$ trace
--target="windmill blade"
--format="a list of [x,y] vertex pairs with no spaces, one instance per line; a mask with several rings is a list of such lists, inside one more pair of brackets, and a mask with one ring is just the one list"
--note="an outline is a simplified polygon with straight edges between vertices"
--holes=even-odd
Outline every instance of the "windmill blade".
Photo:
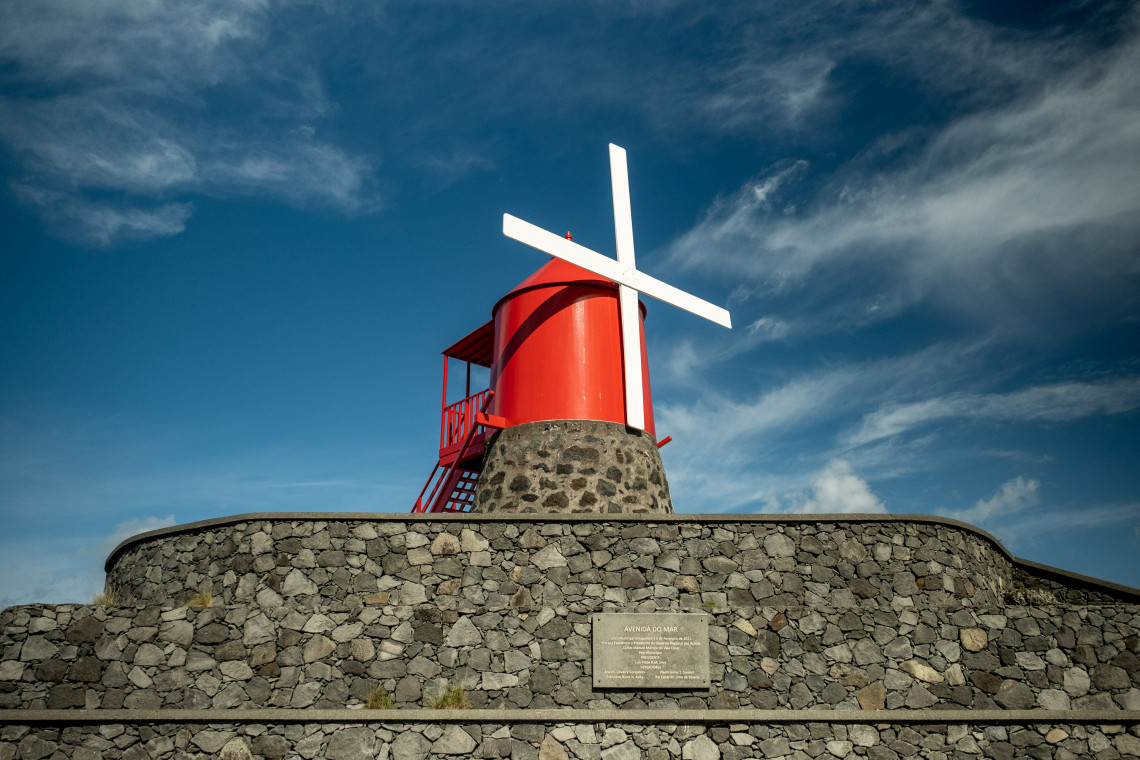
[[[622,341],[622,358],[625,386],[626,425],[643,430],[645,425],[642,362],[642,346],[637,291],[625,284],[619,284],[619,304]],[[625,149],[610,143],[609,148],[617,262],[625,271],[634,271],[636,267],[627,161]]]
[[615,225],[616,251],[617,261],[630,270],[636,269],[628,172],[626,153],[624,149],[611,143],[609,147],[611,168],[612,193]]
[[557,257],[608,279],[621,283],[626,278],[620,264],[613,259],[508,214],[504,214],[503,225],[504,235],[550,255]]
[[638,293],[627,285],[619,285],[619,307],[622,342],[622,360],[625,384],[626,425],[641,430],[645,430],[645,424],[640,320],[638,310]]
[[643,294],[672,305],[731,329],[731,318],[728,311],[689,294],[635,269],[630,271],[617,261],[511,215],[504,214],[503,229],[504,235],[550,255],[555,256],[622,285],[626,285]]
[[628,285],[643,294],[677,307],[727,328],[731,328],[731,317],[728,311],[650,276],[639,270],[625,273],[626,279],[620,282]]

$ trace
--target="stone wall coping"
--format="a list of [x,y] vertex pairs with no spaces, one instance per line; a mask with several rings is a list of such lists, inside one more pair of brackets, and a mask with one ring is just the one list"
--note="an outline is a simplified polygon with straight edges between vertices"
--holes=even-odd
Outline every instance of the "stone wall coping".
[[245,710],[217,709],[192,710],[166,709],[0,710],[0,725],[48,724],[53,725],[137,723],[163,724],[208,723],[357,723],[395,725],[426,723],[503,724],[531,723],[690,724],[746,723],[751,724],[817,723],[852,724],[938,724],[957,723],[980,724],[1140,724],[1140,711],[1106,710],[1073,711],[1051,710],[895,709],[861,711],[732,709],[726,710],[652,709],[623,710],[619,709],[474,709],[454,710],[420,709],[377,710],[361,709],[300,709],[266,708]]
[[[931,515],[874,513],[750,514],[716,513],[690,514],[629,514],[579,513],[575,514],[509,513],[436,513],[432,514],[345,512],[255,512],[220,517],[165,527],[137,534],[122,541],[111,551],[105,563],[105,570],[109,570],[113,562],[122,551],[135,544],[154,538],[254,521],[311,521],[318,522],[351,521],[430,523],[450,522],[467,523],[501,522],[506,523],[544,523],[557,522],[569,524],[588,523],[700,523],[709,524],[732,523],[874,523],[909,522],[946,525],[973,533],[987,540],[1010,561],[1016,560],[996,537],[980,528],[956,519]],[[1132,590],[1140,597],[1140,589]]]

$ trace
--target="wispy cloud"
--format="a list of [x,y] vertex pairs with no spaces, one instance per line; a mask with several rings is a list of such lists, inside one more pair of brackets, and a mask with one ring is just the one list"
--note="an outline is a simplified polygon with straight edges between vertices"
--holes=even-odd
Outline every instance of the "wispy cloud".
[[118,523],[112,533],[104,538],[97,546],[96,555],[105,559],[115,547],[125,539],[138,534],[170,526],[175,524],[175,516],[171,514],[164,517],[149,516],[132,518]]
[[[727,278],[744,278],[743,293],[767,294],[840,277],[857,281],[860,287],[829,291],[838,303],[816,315],[819,325],[839,330],[889,318],[921,300],[937,303],[968,315],[1001,316],[1007,327],[1040,328],[1042,314],[1058,312],[1080,324],[1069,308],[1075,303],[1098,308],[1104,303],[1134,303],[1123,290],[1135,275],[1136,240],[1140,238],[1140,186],[1133,180],[1140,172],[1140,84],[1132,73],[1140,66],[1140,39],[1131,28],[1123,41],[1108,51],[1095,54],[1044,89],[1039,87],[1001,103],[973,110],[907,147],[921,149],[902,166],[868,154],[838,170],[822,185],[794,184],[787,168],[777,167],[711,208],[706,219],[674,243],[673,261],[695,267],[714,261]],[[1008,64],[1006,75],[1030,77],[1025,69]],[[886,134],[883,143],[908,137]],[[1122,296],[1124,300],[1100,297],[1107,292]],[[1018,50],[1034,59],[1039,51]]]
[[918,427],[953,418],[999,421],[1021,421],[1066,422],[1094,415],[1107,415],[1125,413],[1140,408],[1140,377],[1125,377],[1096,383],[1084,382],[1070,382],[1028,387],[1014,392],[1002,394],[954,394],[879,410],[867,416],[858,430],[845,439],[849,445],[858,446],[907,432]]
[[806,375],[772,388],[750,400],[738,401],[708,393],[701,399],[689,404],[662,404],[657,413],[659,427],[696,443],[697,448],[703,450],[721,450],[738,445],[744,440],[762,437],[790,427],[809,424],[811,420],[832,414],[840,394],[859,380],[859,372],[837,371]]
[[425,159],[424,165],[445,184],[453,182],[477,170],[485,170],[490,168],[495,164],[485,152],[470,150],[462,150],[448,154],[434,154]]
[[[1007,548],[1016,553],[1024,552],[1046,541],[1057,541],[1058,537],[1063,537],[1062,542],[1071,544],[1083,534],[1100,532],[1102,542],[1107,543],[1111,533],[1128,535],[1129,528],[1135,537],[1135,526],[1140,519],[1140,502],[1110,505],[1088,504],[1017,510],[1000,519],[996,517],[983,527],[998,537]],[[946,512],[947,516],[970,521],[969,517],[960,513]],[[1069,567],[1063,563],[1042,556],[1041,562]]]
[[[319,138],[314,128],[331,108],[303,47],[269,39],[276,10],[265,2],[150,3],[134,0],[110,5],[63,1],[15,2],[0,9],[0,62],[8,65],[0,80],[6,92],[0,99],[0,142],[15,159],[21,175],[12,185],[19,198],[40,212],[57,234],[97,245],[179,234],[193,212],[193,196],[237,196],[255,193],[298,205],[323,207],[349,213],[375,208],[379,200],[371,186],[374,161]],[[240,105],[213,103],[212,93],[225,87],[247,92]]]
[[1019,476],[1005,482],[989,497],[980,499],[971,507],[956,510],[944,508],[933,510],[937,514],[954,518],[983,528],[994,534],[1012,551],[1020,552],[1032,547],[1041,539],[1055,540],[1059,536],[1068,536],[1070,541],[1075,534],[1113,528],[1126,530],[1140,519],[1140,503],[1105,504],[1091,503],[1067,504],[1051,503],[1043,494],[1042,483],[1035,479]]
[[[738,390],[734,393],[714,389],[719,352],[702,346],[680,351],[686,365],[679,370],[667,364],[670,370],[688,372],[699,393],[692,402],[657,401],[655,414],[658,433],[675,437],[685,456],[673,459],[674,451],[662,450],[668,461],[670,485],[682,504],[688,500],[718,504],[724,509],[761,504],[768,510],[783,511],[790,500],[802,504],[806,498],[787,495],[806,493],[831,460],[841,460],[854,468],[872,467],[877,474],[894,476],[927,466],[917,461],[924,450],[922,442],[908,441],[905,446],[854,447],[834,435],[845,421],[855,422],[863,410],[913,392],[914,387],[944,388],[959,382],[968,365],[963,359],[977,352],[976,344],[938,344],[902,356],[795,371],[784,377],[765,377],[761,391]],[[669,373],[672,382],[685,382]]]
[[[1140,409],[1140,379],[1134,376],[1025,386],[1007,393],[963,393],[953,387],[1010,381],[995,369],[978,378],[978,368],[993,365],[995,349],[974,343],[939,343],[899,357],[797,371],[782,380],[766,379],[767,389],[753,395],[708,390],[715,382],[715,363],[702,363],[709,356],[689,347],[686,370],[700,393],[692,402],[658,401],[656,415],[658,431],[675,437],[680,448],[664,454],[668,459],[670,483],[682,504],[690,500],[720,505],[724,509],[762,506],[767,511],[785,511],[792,503],[803,509],[809,500],[803,495],[836,460],[874,479],[895,479],[941,470],[967,454],[935,445],[938,440],[970,423],[1014,423],[1031,426],[1066,424],[1096,416],[1123,415]],[[1048,464],[1048,459],[1031,451],[987,450],[983,445],[967,456],[1005,460],[1016,466]],[[683,458],[669,457],[683,450]]]
[[828,93],[828,78],[836,62],[823,51],[809,51],[801,55],[787,56],[777,60],[758,56],[762,49],[748,44],[736,59],[715,79],[712,87],[696,97],[704,117],[718,124],[721,129],[752,129],[763,117],[776,118],[787,128],[798,129],[807,117],[821,107]]
[[1013,546],[1020,540],[1029,540],[1045,535],[1057,535],[1095,528],[1106,525],[1123,525],[1124,529],[1140,520],[1140,502],[1106,505],[1084,505],[1070,509],[1056,508],[1027,516],[1015,525],[1001,530],[1009,539],[1002,539]]
[[13,182],[11,186],[16,195],[27,204],[37,208],[42,217],[62,236],[85,241],[102,246],[110,245],[121,240],[146,239],[171,236],[181,233],[193,212],[193,205],[189,203],[157,204],[145,207],[137,203],[129,205],[91,202],[78,195],[46,189],[42,185]]
[[994,495],[987,499],[980,500],[971,508],[951,513],[956,518],[974,524],[983,526],[996,519],[1004,518],[1011,514],[1035,505],[1038,501],[1039,482],[1019,476],[1003,484]]

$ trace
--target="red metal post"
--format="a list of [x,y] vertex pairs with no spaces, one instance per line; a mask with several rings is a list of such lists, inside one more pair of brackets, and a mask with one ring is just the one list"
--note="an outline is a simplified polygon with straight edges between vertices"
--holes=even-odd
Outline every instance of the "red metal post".
[[[448,356],[444,354],[442,393],[442,397],[441,408],[446,409],[447,405],[448,366]],[[445,424],[446,416],[441,422],[440,441],[440,448],[446,447],[446,429]]]

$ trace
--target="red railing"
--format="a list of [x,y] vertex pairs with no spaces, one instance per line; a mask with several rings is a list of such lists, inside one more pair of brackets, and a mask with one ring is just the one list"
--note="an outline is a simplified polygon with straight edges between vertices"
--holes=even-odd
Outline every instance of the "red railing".
[[483,411],[487,401],[490,397],[491,391],[488,389],[472,395],[444,408],[442,414],[440,447],[441,451],[462,442],[475,426],[475,418],[476,412]]
[[[472,406],[466,416],[467,422],[461,422],[464,432],[458,443],[458,452],[437,480],[436,475],[442,466],[442,458],[436,465],[424,486],[412,509],[413,513],[448,511],[468,511],[473,504],[474,484],[478,476],[465,475],[457,469],[459,463],[465,456],[469,450],[477,429],[481,427],[473,423],[477,412],[485,413],[493,396],[492,391],[486,390],[452,406],[461,407],[466,402],[478,399],[478,406]],[[444,434],[448,429],[448,412],[452,407],[447,407],[444,416]],[[458,485],[461,494],[454,493]]]
[[[431,507],[434,502],[441,483],[435,479],[441,465],[437,463],[424,486],[411,511],[413,514],[430,512]],[[426,500],[424,497],[429,487],[435,484]]]

